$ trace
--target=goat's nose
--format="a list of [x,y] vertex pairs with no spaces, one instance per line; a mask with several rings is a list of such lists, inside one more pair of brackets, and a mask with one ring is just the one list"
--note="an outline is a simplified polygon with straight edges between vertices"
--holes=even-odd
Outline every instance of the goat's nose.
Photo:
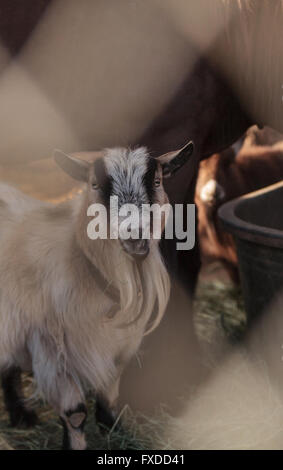
[[121,240],[122,245],[125,251],[129,254],[135,258],[139,259],[143,259],[148,255],[149,251],[149,240],[145,239],[135,239],[131,238],[127,240]]

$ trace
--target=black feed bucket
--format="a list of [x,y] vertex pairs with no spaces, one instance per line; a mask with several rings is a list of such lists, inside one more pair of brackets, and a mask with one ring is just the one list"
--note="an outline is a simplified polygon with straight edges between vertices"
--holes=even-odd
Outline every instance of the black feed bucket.
[[263,311],[283,288],[283,181],[276,184],[238,198],[223,205],[218,211],[218,215],[225,229],[232,234],[236,243],[241,281],[248,320],[251,321]]

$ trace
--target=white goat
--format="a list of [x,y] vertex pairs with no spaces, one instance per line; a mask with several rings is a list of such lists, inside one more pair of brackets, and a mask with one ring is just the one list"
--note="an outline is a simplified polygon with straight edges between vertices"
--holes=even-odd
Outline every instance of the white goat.
[[[134,203],[139,209],[144,202],[163,204],[168,201],[162,182],[163,175],[169,176],[184,164],[193,151],[193,144],[189,143],[181,150],[152,159],[144,147],[134,150],[118,149],[106,150],[97,154],[99,158],[91,162],[57,152],[55,158],[60,167],[73,177],[86,183],[84,192],[72,200],[56,205],[35,200],[5,184],[0,185],[0,368],[2,375],[6,402],[14,425],[21,420],[28,424],[34,421],[35,416],[32,411],[26,409],[20,395],[20,370],[32,371],[39,390],[60,416],[65,429],[64,445],[72,449],[84,449],[86,445],[83,429],[86,416],[84,389],[90,387],[114,414],[122,370],[139,347],[147,328],[153,329],[159,324],[166,307],[170,289],[169,277],[160,256],[157,240],[90,239],[86,232],[90,220],[87,214],[88,207],[96,201],[108,208],[110,195],[118,196],[119,204]],[[155,311],[154,321],[149,320]]]

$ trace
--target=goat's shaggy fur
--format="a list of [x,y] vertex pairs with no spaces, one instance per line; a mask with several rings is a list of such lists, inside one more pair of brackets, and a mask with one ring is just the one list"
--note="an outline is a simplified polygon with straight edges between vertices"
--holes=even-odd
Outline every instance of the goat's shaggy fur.
[[[91,387],[111,405],[117,400],[119,378],[126,363],[136,352],[147,329],[151,330],[158,325],[166,308],[170,289],[169,277],[161,259],[157,240],[150,240],[150,253],[142,262],[138,263],[123,250],[119,240],[104,239],[90,240],[87,235],[87,209],[91,202],[89,186],[72,200],[56,205],[38,201],[5,184],[0,185],[0,371],[16,365],[25,370],[32,370],[39,390],[62,417],[67,410],[75,410],[77,405],[84,401],[84,388]],[[119,292],[120,300],[117,304],[96,281],[97,270],[102,273],[106,283]],[[71,446],[82,449],[85,445],[80,434],[71,433]],[[114,176],[115,158],[111,164],[112,152],[108,152],[108,171]],[[141,172],[145,171],[146,151],[142,149],[143,158]],[[121,150],[119,161],[131,158]],[[137,156],[140,164],[141,156],[138,151],[133,151],[131,157]],[[142,176],[136,174],[133,164],[131,170],[142,183]],[[162,187],[160,203],[165,194]],[[129,163],[125,161],[125,172]],[[71,424],[67,419],[67,428]]]

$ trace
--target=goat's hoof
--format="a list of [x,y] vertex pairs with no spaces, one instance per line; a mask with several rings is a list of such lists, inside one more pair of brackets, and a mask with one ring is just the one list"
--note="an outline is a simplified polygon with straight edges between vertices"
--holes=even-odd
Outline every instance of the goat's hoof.
[[10,413],[10,422],[12,427],[30,428],[33,427],[39,423],[39,420],[37,415],[35,411],[26,408],[21,406],[22,407],[17,407],[12,411]]

